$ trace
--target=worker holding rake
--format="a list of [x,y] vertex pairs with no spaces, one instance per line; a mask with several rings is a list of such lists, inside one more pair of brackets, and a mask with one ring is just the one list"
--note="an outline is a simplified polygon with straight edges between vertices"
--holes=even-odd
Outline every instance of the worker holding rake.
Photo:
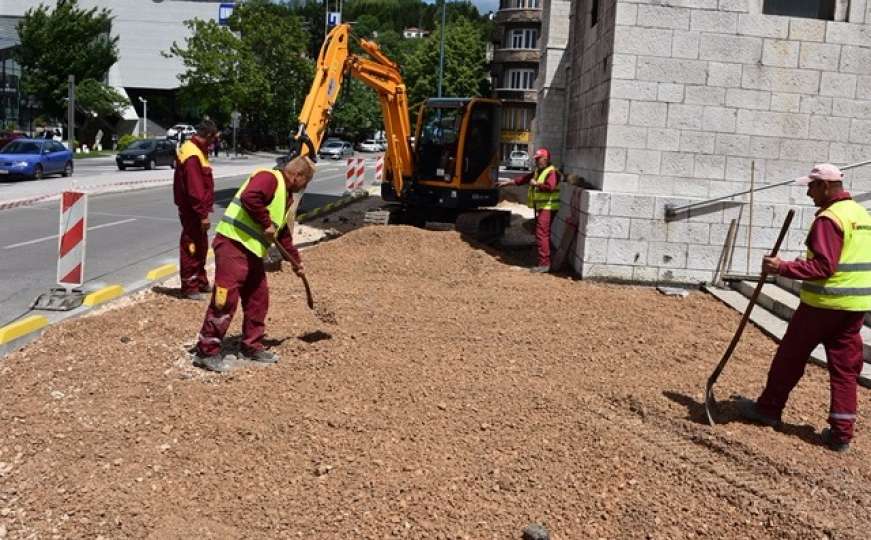
[[230,203],[217,228],[213,247],[215,254],[215,274],[212,298],[199,334],[193,365],[210,371],[223,372],[229,369],[221,353],[221,345],[236,310],[237,304],[241,300],[244,315],[240,356],[246,360],[264,363],[278,362],[278,355],[264,349],[263,341],[269,296],[263,259],[273,241],[280,245],[297,275],[303,275],[303,267],[298,250],[294,246],[290,230],[286,225],[288,209],[293,205],[293,194],[303,192],[315,173],[314,163],[305,156],[290,160],[278,170],[257,170],[243,183]]
[[742,400],[738,404],[741,414],[749,420],[774,427],[780,426],[782,413],[791,392],[803,375],[807,361],[813,349],[822,344],[826,350],[831,392],[829,420],[830,427],[822,431],[822,440],[832,450],[842,452],[849,448],[857,412],[857,385],[863,362],[863,344],[860,334],[866,312],[871,311],[871,215],[842,188],[844,175],[834,164],[815,165],[807,176],[797,179],[797,184],[808,186],[807,194],[819,208],[806,240],[807,250],[806,258],[788,262],[775,257],[764,257],[762,271],[804,281],[800,294],[801,303],[793,316],[769,370],[766,386],[757,401]]

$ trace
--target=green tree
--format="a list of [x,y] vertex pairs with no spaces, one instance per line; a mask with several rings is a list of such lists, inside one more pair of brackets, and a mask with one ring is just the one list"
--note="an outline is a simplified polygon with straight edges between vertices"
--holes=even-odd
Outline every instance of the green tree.
[[21,45],[15,49],[15,59],[23,68],[22,89],[26,93],[39,98],[45,113],[56,118],[63,118],[66,105],[63,100],[67,95],[67,81],[69,75],[74,75],[77,81],[93,80],[97,85],[101,85],[109,69],[118,59],[117,38],[110,35],[112,18],[110,10],[103,8],[82,9],[78,5],[78,0],[58,0],[53,10],[43,5],[28,10],[16,27]]
[[[481,28],[465,18],[459,18],[446,26],[443,86],[442,95],[448,97],[487,95],[487,74],[485,52],[485,43]],[[418,49],[407,59],[406,70],[410,99],[410,103],[416,103],[428,97],[437,95],[440,39],[440,28],[427,37]]]
[[118,114],[129,102],[128,98],[120,94],[112,88],[93,79],[86,79],[77,85],[76,92],[76,102],[79,108],[85,112],[92,113],[102,117],[112,116]]
[[348,78],[343,86],[342,93],[337,101],[330,125],[331,129],[342,134],[346,138],[350,140],[358,140],[369,134],[382,128],[382,115],[377,95],[374,91],[356,79]]

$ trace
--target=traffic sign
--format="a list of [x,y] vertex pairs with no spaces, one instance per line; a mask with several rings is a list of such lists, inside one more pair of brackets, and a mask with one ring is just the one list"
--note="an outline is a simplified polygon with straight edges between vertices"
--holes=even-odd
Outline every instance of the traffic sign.
[[238,111],[232,111],[231,114],[231,125],[234,129],[239,127],[239,122],[241,115],[242,114]]
[[219,6],[218,17],[218,21],[219,25],[225,26],[229,24],[229,20],[236,6],[236,3],[221,3]]
[[335,26],[341,23],[341,12],[328,12],[328,26],[331,27]]

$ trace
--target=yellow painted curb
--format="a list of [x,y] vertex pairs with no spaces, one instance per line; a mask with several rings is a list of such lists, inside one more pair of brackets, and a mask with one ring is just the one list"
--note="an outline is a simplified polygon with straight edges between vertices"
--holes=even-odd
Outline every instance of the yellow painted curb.
[[46,317],[41,315],[33,315],[20,320],[0,328],[0,345],[8,343],[27,334],[41,329],[47,325],[48,321]]
[[84,300],[83,305],[91,307],[107,302],[124,294],[124,289],[119,285],[110,285],[87,295]]
[[157,280],[175,273],[178,271],[177,265],[170,263],[154,268],[147,273],[146,278],[148,280]]

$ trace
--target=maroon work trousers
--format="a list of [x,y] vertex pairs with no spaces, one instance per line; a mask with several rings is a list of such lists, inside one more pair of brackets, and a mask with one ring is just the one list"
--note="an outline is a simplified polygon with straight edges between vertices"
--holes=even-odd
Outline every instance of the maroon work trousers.
[[550,267],[551,261],[551,226],[557,212],[553,210],[544,210],[536,210],[536,224],[535,235],[537,246],[537,252],[538,266],[543,266]]
[[860,333],[865,313],[816,308],[802,302],[794,314],[769,370],[766,386],[757,402],[760,412],[775,418],[780,418],[790,393],[802,377],[811,352],[821,343],[825,348],[830,379],[830,405],[829,420],[834,442],[848,442],[852,439],[857,410],[857,380],[863,366],[863,345]]
[[265,321],[268,310],[269,294],[263,260],[237,242],[218,234],[213,243],[216,264],[212,297],[198,338],[197,351],[200,356],[212,356],[220,353],[222,341],[230,325],[240,299],[243,311],[243,335],[241,348],[243,353],[252,354],[263,349],[262,340],[265,334]]
[[181,285],[181,293],[186,294],[207,291],[209,285],[205,267],[208,250],[208,231],[202,230],[201,219],[192,211],[179,208],[179,215],[182,227],[179,245],[179,262]]

